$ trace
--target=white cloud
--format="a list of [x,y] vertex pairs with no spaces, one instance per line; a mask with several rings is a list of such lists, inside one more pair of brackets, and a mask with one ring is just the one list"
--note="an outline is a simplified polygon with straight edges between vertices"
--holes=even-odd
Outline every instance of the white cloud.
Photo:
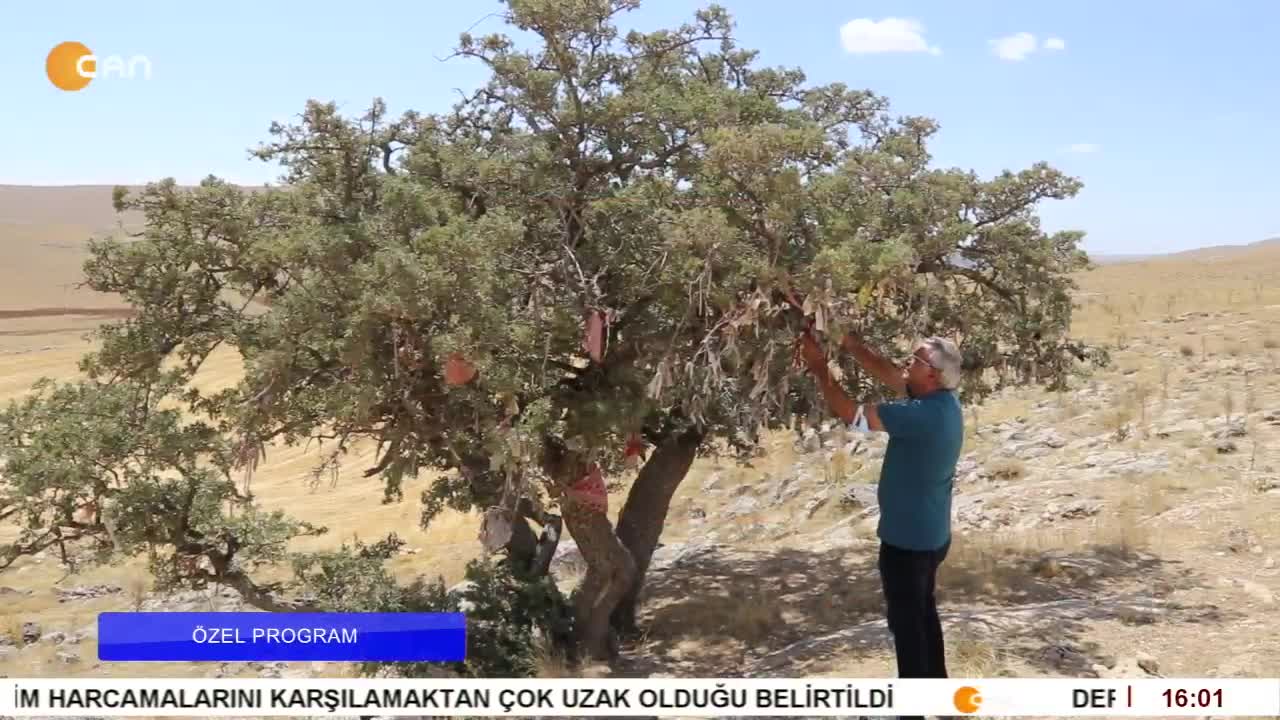
[[1095,143],[1075,143],[1066,148],[1067,152],[1079,154],[1086,154],[1100,152],[1101,146]]
[[1033,34],[1026,32],[1020,32],[1015,34],[989,41],[992,51],[1000,58],[1009,61],[1019,61],[1023,60],[1036,50],[1037,42]]
[[929,45],[924,38],[924,27],[917,20],[891,17],[879,21],[863,18],[851,20],[840,28],[841,44],[846,52],[856,54],[886,53],[893,52],[925,52],[935,55],[940,55],[941,51],[938,47]]
[[1056,37],[1049,37],[1044,42],[1043,46],[1045,50],[1065,50],[1066,44],[1062,38]]

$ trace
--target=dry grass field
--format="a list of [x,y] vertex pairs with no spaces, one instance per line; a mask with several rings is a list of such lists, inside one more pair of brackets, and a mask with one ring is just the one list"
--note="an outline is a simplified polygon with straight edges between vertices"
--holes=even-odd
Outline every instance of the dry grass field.
[[[1113,347],[1114,366],[1077,380],[1069,392],[1013,391],[972,409],[956,498],[957,536],[940,587],[953,675],[1077,675],[1275,676],[1280,673],[1280,567],[1280,242],[1216,249],[1106,266],[1081,275],[1077,333]],[[674,500],[664,551],[685,555],[654,570],[644,603],[646,634],[620,673],[886,676],[893,673],[875,572],[874,513],[847,499],[878,472],[876,449],[840,452],[840,440],[814,445],[779,435],[769,453],[747,468],[728,461],[700,460]],[[124,310],[117,302],[78,288],[81,240],[112,225],[109,188],[39,189],[0,187],[0,403],[19,396],[39,377],[72,377],[89,327]],[[396,532],[417,552],[397,558],[397,573],[460,579],[465,562],[478,552],[475,517],[443,516],[426,532],[418,528],[417,488],[408,488],[402,504],[382,505],[379,483],[361,477],[369,454],[351,456],[334,483],[307,484],[319,454],[280,447],[255,474],[254,489],[264,503],[333,529],[315,544]],[[99,611],[129,609],[148,598],[148,580],[140,565],[132,562],[70,578],[48,557],[20,562],[0,576],[5,592],[0,628],[18,636],[23,622],[69,633],[93,624]],[[212,674],[206,665],[100,664],[89,637],[75,647],[79,662],[60,657],[52,644],[38,643],[0,659],[0,675],[184,676]],[[118,585],[124,591],[96,599],[60,602],[56,589],[101,583]],[[220,356],[200,380],[211,385],[235,380],[233,359]],[[342,674],[344,667],[298,669],[313,674]]]

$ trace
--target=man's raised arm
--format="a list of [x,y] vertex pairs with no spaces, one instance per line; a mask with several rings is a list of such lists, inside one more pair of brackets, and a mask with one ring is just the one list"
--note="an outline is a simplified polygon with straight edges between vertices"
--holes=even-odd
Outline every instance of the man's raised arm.
[[815,377],[832,412],[848,424],[854,422],[860,407],[866,419],[868,428],[875,431],[883,431],[884,427],[881,422],[876,404],[859,404],[842,389],[831,375],[827,365],[825,355],[811,334],[807,330],[800,338],[801,357],[810,371]]
[[892,390],[895,395],[902,397],[907,394],[906,383],[900,368],[867,346],[858,338],[853,333],[844,335],[840,345],[852,354],[855,359],[865,370],[882,383]]

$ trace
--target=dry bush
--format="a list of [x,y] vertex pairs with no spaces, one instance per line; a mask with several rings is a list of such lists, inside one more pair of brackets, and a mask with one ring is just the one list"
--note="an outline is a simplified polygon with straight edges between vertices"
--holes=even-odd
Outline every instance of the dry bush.
[[836,451],[823,463],[823,482],[827,485],[841,485],[848,481],[861,467],[861,463],[853,458],[848,452]]
[[1194,348],[1187,344],[1182,344],[1179,349],[1181,355],[1185,358],[1189,358],[1193,357],[1195,353]]
[[768,592],[757,592],[727,598],[723,611],[722,622],[724,626],[724,634],[747,643],[760,643],[776,632],[783,622],[782,614],[783,604],[779,598]]
[[970,634],[964,634],[947,642],[947,664],[949,673],[955,677],[974,678],[988,678],[1006,674],[1004,658],[1004,654],[992,641]]
[[993,479],[1007,481],[1019,479],[1026,475],[1026,464],[1020,459],[1007,456],[999,456],[988,461],[985,465],[987,472]]
[[1151,387],[1144,382],[1137,382],[1130,388],[1129,395],[1129,400],[1133,407],[1137,409],[1138,427],[1145,437],[1147,430],[1147,402],[1152,392]]
[[709,589],[675,603],[665,605],[655,610],[654,635],[668,637],[683,635],[689,631],[676,629],[681,627],[694,628],[696,634],[727,640],[735,640],[750,645],[762,644],[769,636],[777,633],[785,624],[784,612],[788,607],[776,591],[758,587],[753,591],[734,591],[730,593],[723,590]]
[[1103,413],[1103,419],[1104,429],[1110,431],[1112,437],[1115,442],[1123,442],[1128,439],[1130,431],[1129,424],[1133,419],[1133,408],[1130,404],[1122,403]]
[[1122,326],[1117,326],[1113,333],[1114,343],[1115,349],[1122,351],[1128,349],[1129,345],[1130,335],[1128,329]]
[[1149,625],[1156,622],[1157,616],[1152,612],[1142,609],[1132,607],[1122,606],[1116,612],[1116,619],[1123,624],[1132,626],[1143,625]]
[[133,571],[125,578],[124,587],[131,606],[134,612],[140,612],[150,590],[152,582],[148,575],[139,571]]
[[1252,414],[1257,408],[1257,400],[1251,382],[1251,374],[1247,369],[1244,374],[1244,384],[1243,397],[1244,407],[1243,411],[1246,416]]
[[540,637],[535,641],[536,677],[543,678],[572,678],[581,676],[581,670],[574,668],[562,651],[554,647],[544,639]]
[[24,645],[22,627],[24,623],[21,619],[12,618],[0,626],[0,637],[6,640],[16,647],[21,647]]
[[1133,295],[1130,300],[1131,308],[1135,317],[1142,317],[1145,308],[1147,296],[1143,293],[1138,293],[1140,294]]

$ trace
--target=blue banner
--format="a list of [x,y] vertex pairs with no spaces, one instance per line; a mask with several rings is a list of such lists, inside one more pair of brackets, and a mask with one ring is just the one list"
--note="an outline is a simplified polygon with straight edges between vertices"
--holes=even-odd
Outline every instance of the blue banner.
[[280,613],[258,612],[104,612],[99,615],[98,655],[101,661],[364,661],[440,662],[461,661],[466,658],[466,618],[462,613]]

